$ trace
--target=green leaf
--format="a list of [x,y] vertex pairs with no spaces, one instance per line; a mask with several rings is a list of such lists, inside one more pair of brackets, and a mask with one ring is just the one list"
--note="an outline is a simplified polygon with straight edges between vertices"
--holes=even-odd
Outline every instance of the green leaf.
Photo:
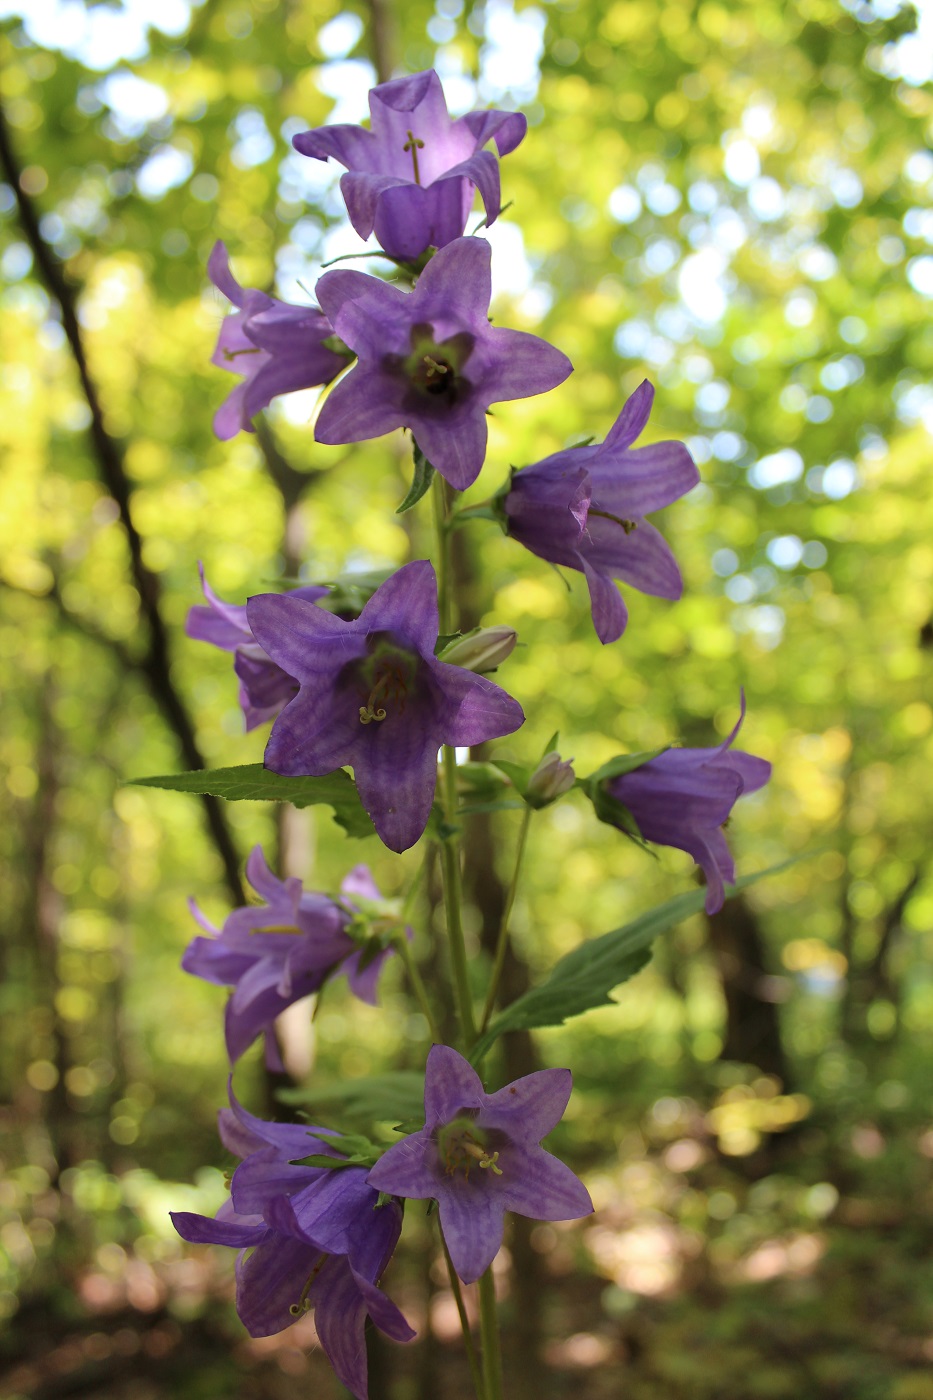
[[338,1109],[343,1117],[359,1120],[399,1122],[417,1117],[419,1125],[424,1121],[423,1106],[424,1074],[416,1071],[395,1071],[327,1085],[317,1085],[278,1090],[277,1098],[287,1104],[300,1105],[313,1111]]
[[351,837],[362,838],[373,834],[374,828],[361,803],[353,779],[342,768],[324,777],[289,777],[276,774],[257,764],[134,779],[131,784],[202,795],[208,794],[228,800],[288,802],[299,808],[321,804],[332,806],[337,821]]
[[631,754],[619,755],[610,760],[594,773],[581,781],[582,786],[594,785],[621,776],[641,767],[670,749],[670,744],[652,751]]
[[415,443],[413,452],[414,468],[414,473],[412,485],[407,495],[396,510],[396,514],[406,513],[416,505],[429,489],[435,474],[435,469]]
[[[706,896],[706,889],[698,888],[669,900],[630,923],[596,938],[585,941],[558,961],[547,981],[525,993],[500,1013],[473,1047],[469,1059],[477,1065],[498,1037],[507,1031],[561,1025],[569,1018],[599,1006],[612,1004],[611,991],[638,972],[650,960],[650,947],[656,937],[702,910]],[[726,889],[728,897],[766,877],[779,873],[815,853],[809,852],[741,879]]]

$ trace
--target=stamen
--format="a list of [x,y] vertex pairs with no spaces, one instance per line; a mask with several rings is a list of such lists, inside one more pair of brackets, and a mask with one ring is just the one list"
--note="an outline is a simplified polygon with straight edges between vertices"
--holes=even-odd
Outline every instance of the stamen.
[[442,361],[438,361],[426,353],[423,357],[423,362],[427,366],[429,376],[432,374],[446,374],[450,372],[450,367]]
[[231,361],[242,355],[250,355],[259,353],[259,347],[245,348],[236,351],[224,350],[224,360]]
[[637,529],[637,521],[620,517],[609,512],[593,508],[588,511],[589,515],[607,519],[621,526],[627,536]]
[[309,1311],[311,1307],[309,1296],[310,1290],[328,1258],[327,1254],[322,1254],[312,1270],[304,1286],[298,1302],[289,1306],[289,1314],[294,1318],[301,1316]]
[[407,131],[408,140],[403,147],[403,151],[411,153],[413,165],[414,179],[415,183],[420,185],[420,179],[417,150],[424,148],[424,141],[414,136],[411,130]]
[[383,708],[373,709],[372,699],[372,695],[368,704],[359,708],[359,714],[360,722],[364,724],[368,724],[374,721],[380,722],[386,718],[388,712]]
[[280,925],[274,924],[261,926],[250,930],[250,934],[287,934],[302,935],[303,930],[296,925],[282,924]]

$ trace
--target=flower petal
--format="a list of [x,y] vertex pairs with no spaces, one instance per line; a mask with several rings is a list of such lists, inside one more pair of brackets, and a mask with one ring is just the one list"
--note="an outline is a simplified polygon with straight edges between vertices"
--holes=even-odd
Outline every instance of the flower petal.
[[262,594],[248,599],[247,616],[254,635],[267,653],[281,668],[300,682],[316,680],[321,671],[334,671],[355,655],[361,654],[360,644],[355,642],[346,622],[305,599],[276,594]]
[[440,746],[439,731],[434,717],[425,705],[413,706],[409,701],[409,709],[403,714],[392,714],[379,725],[361,726],[357,717],[356,728],[360,731],[353,754],[345,760],[351,762],[360,799],[384,844],[397,853],[405,851],[417,842],[426,827],[434,798],[437,773],[437,753]]
[[364,607],[356,624],[359,630],[367,632],[388,631],[400,642],[427,656],[432,656],[439,629],[437,578],[432,564],[427,560],[414,560],[397,570],[378,587]]
[[402,407],[398,380],[378,367],[358,364],[328,393],[315,423],[315,440],[326,445],[337,445],[375,438],[405,426],[409,416]]
[[248,1223],[215,1219],[193,1213],[176,1211],[169,1214],[174,1227],[182,1238],[192,1243],[217,1244],[240,1248],[257,1245],[268,1239],[272,1233],[264,1223]]
[[478,1120],[480,1125],[494,1127],[506,1132],[513,1142],[538,1144],[559,1122],[568,1104],[572,1088],[572,1076],[569,1069],[554,1068],[534,1072],[513,1082],[486,1098]]
[[581,562],[589,590],[593,623],[599,640],[605,645],[618,640],[624,632],[628,618],[627,608],[617,588],[611,579],[590,565],[585,555],[580,555]]
[[237,1313],[252,1337],[268,1336],[283,1330],[296,1320],[289,1310],[291,1306],[298,1303],[307,1280],[320,1257],[320,1251],[300,1241],[270,1232],[270,1237],[248,1256],[239,1258],[237,1269]]
[[573,1171],[564,1163],[541,1147],[527,1147],[521,1154],[521,1172],[510,1173],[505,1153],[501,1157],[504,1174],[502,1179],[504,1207],[519,1214],[538,1220],[567,1220],[580,1218],[593,1213],[593,1205],[588,1191]]
[[617,523],[596,515],[591,511],[588,520],[587,532],[579,551],[597,571],[625,581],[645,594],[672,599],[680,598],[683,587],[682,576],[672,552],[661,534],[647,521],[639,520],[635,529],[628,533]]
[[467,1181],[463,1176],[457,1176],[438,1202],[441,1225],[455,1271],[464,1283],[476,1282],[493,1261],[501,1246],[504,1228],[505,1193],[484,1189],[484,1183]]
[[728,756],[729,767],[738,772],[743,784],[743,795],[753,793],[765,785],[770,780],[772,769],[770,762],[742,751],[730,750]]
[[442,687],[449,707],[443,717],[442,742],[451,746],[467,747],[512,733],[524,724],[525,716],[520,704],[488,678],[442,662],[435,662],[432,668]]
[[443,415],[428,412],[410,411],[406,416],[420,450],[435,469],[457,490],[464,490],[476,480],[485,460],[488,432],[484,408],[478,398],[464,404],[456,414]]
[[228,251],[224,243],[218,240],[213,246],[207,265],[208,274],[212,282],[232,304],[242,308],[245,298],[244,290],[234,277],[230,268]]
[[517,147],[525,136],[527,129],[527,120],[523,114],[496,110],[467,112],[460,120],[469,128],[478,149],[491,139],[495,139],[500,156],[505,156]]
[[601,508],[627,518],[640,517],[669,505],[692,489],[700,479],[698,470],[686,446],[677,441],[666,441],[639,448],[620,451],[607,450],[606,442],[599,448],[590,463],[594,497]]
[[482,1081],[468,1061],[453,1048],[442,1044],[434,1044],[428,1055],[426,1065],[425,1092],[425,1120],[428,1128],[449,1122],[465,1109],[479,1109],[485,1098]]
[[654,388],[646,378],[627,400],[613,426],[608,433],[603,446],[616,450],[628,448],[636,440],[647,424],[654,398]]
[[432,1136],[434,1124],[402,1139],[391,1146],[368,1173],[367,1182],[378,1191],[411,1199],[430,1199],[437,1196],[441,1175],[437,1145]]
[[[529,397],[551,390],[566,380],[573,370],[573,365],[566,355],[539,337],[525,332],[499,328],[491,332],[491,346],[496,358],[496,370],[488,376],[489,402],[498,402]],[[466,240],[477,243],[483,240]]]

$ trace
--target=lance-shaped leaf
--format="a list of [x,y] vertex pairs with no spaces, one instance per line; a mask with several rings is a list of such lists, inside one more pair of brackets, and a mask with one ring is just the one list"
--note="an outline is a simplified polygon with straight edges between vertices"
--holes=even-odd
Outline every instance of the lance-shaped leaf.
[[361,803],[353,779],[341,768],[323,777],[292,777],[275,774],[258,763],[233,767],[132,779],[131,784],[203,795],[208,794],[228,800],[288,802],[299,808],[322,804],[332,806],[337,821],[352,838],[374,835],[374,828]]
[[341,1120],[398,1121],[417,1117],[422,1105],[424,1078],[422,1073],[410,1071],[398,1071],[362,1077],[330,1085],[312,1085],[278,1091],[277,1098],[287,1104],[313,1108],[315,1116],[330,1108],[339,1109]]
[[[569,1018],[594,1008],[613,1003],[610,993],[640,970],[649,961],[651,945],[655,938],[704,908],[705,890],[696,889],[669,900],[630,923],[596,938],[585,941],[558,961],[547,981],[525,993],[501,1012],[473,1047],[469,1059],[477,1065],[498,1037],[506,1031],[561,1025]],[[779,873],[814,853],[809,852],[743,878],[727,889],[727,898],[768,876]]]

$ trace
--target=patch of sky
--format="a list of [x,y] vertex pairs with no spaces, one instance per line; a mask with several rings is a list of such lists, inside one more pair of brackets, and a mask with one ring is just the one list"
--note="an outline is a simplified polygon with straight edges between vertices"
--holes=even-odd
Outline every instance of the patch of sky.
[[833,175],[830,181],[830,186],[835,203],[846,210],[854,208],[863,200],[863,184],[855,172],[844,167],[837,170]]
[[799,452],[792,448],[783,448],[776,452],[762,457],[753,465],[748,474],[749,483],[757,489],[767,489],[796,481],[802,476],[804,467],[803,460]]
[[0,259],[0,274],[5,282],[13,282],[20,281],[30,273],[33,263],[33,256],[27,244],[20,242],[14,242],[8,246]]
[[637,359],[645,355],[653,334],[652,328],[648,322],[637,318],[624,322],[618,326],[614,335],[614,347],[617,354],[623,358]]
[[193,170],[193,159],[190,153],[168,144],[159,147],[151,154],[136,174],[136,184],[139,191],[145,198],[155,201],[161,198],[170,190],[184,183]]
[[724,280],[727,268],[726,259],[721,251],[713,247],[707,247],[687,257],[682,264],[678,276],[678,288],[682,301],[689,312],[700,324],[711,324],[720,320],[725,313],[727,301]]
[[902,262],[906,254],[906,249],[904,243],[899,237],[892,235],[886,235],[880,239],[877,249],[879,258],[888,266],[895,266]]
[[778,182],[770,176],[763,176],[752,181],[748,188],[747,200],[751,211],[760,222],[772,222],[778,219],[784,214],[786,205],[784,191]]
[[680,245],[672,240],[663,238],[653,240],[647,244],[645,251],[641,260],[648,273],[653,276],[660,276],[668,272],[676,265],[681,253]]
[[905,214],[902,221],[905,233],[910,237],[922,239],[929,243],[933,243],[933,210],[915,207],[908,210]]
[[620,184],[610,193],[608,204],[610,214],[618,223],[625,224],[633,222],[642,213],[642,200],[640,194],[632,185]]
[[662,216],[672,213],[680,207],[682,200],[682,196],[676,188],[665,181],[662,181],[648,188],[645,195],[645,201],[651,211],[657,215]]
[[[335,105],[328,117],[328,124],[341,123],[359,124],[369,116],[368,92],[378,79],[371,63],[360,59],[330,61],[321,66],[315,74],[315,82],[321,92],[334,100]],[[306,159],[305,163],[311,165],[319,162]]]
[[490,0],[485,9],[484,42],[480,55],[479,94],[485,102],[501,101],[507,98],[516,105],[532,100],[536,95],[540,79],[540,61],[543,51],[546,20],[543,10],[532,5],[517,12],[510,0]]
[[861,358],[853,354],[848,354],[839,359],[830,361],[820,370],[820,381],[823,387],[831,392],[837,392],[856,382],[864,376],[864,363]]
[[867,336],[867,326],[861,318],[854,316],[846,316],[839,322],[839,333],[843,340],[851,344],[861,344]]
[[924,255],[911,260],[907,267],[907,278],[914,290],[924,297],[933,297],[933,256]]
[[238,168],[247,169],[260,165],[270,158],[275,149],[275,143],[268,130],[262,113],[255,109],[245,108],[235,118],[232,129],[237,139],[231,153],[231,160]]
[[98,92],[104,104],[108,107],[117,126],[127,138],[135,138],[142,134],[150,124],[166,116],[169,109],[169,101],[166,92],[156,84],[147,81],[126,70],[119,70],[111,74],[98,85]]
[[[884,46],[877,60],[878,70],[891,79],[900,79],[911,86],[922,86],[933,80],[933,0],[912,0],[917,17],[916,29],[895,41]],[[874,0],[875,9],[881,0]]]
[[686,439],[686,446],[696,465],[704,465],[711,460],[712,453],[710,441],[704,436],[696,435]]
[[837,271],[837,261],[834,254],[822,244],[814,243],[801,250],[799,264],[802,271],[809,280],[816,281],[826,281]]
[[687,315],[679,305],[666,304],[660,307],[655,316],[655,322],[658,330],[666,337],[679,343],[683,343],[692,338],[693,328]]
[[706,356],[699,354],[690,354],[683,362],[683,375],[688,382],[696,384],[703,384],[713,376],[713,365]]
[[933,387],[925,383],[899,383],[894,390],[897,416],[900,421],[909,424],[923,423],[929,433],[933,434]]
[[738,555],[730,548],[722,548],[715,551],[712,557],[712,568],[719,577],[727,578],[738,570],[739,561]]
[[696,212],[703,214],[711,213],[718,205],[718,196],[715,186],[707,181],[697,181],[690,185],[688,192],[688,202],[691,208]]
[[724,150],[723,168],[727,178],[733,185],[743,188],[748,186],[760,176],[760,158],[756,147],[751,141],[727,134],[722,139]]
[[769,136],[774,128],[775,120],[773,99],[760,97],[745,108],[741,120],[742,129],[746,136],[754,140],[761,140]]
[[795,535],[783,535],[773,539],[766,545],[766,552],[769,559],[775,566],[783,570],[791,570],[801,563],[803,556],[803,542]]
[[724,382],[717,380],[712,380],[698,389],[695,396],[695,404],[700,413],[710,415],[718,415],[726,408],[730,395],[729,387]]
[[803,546],[802,561],[807,568],[815,569],[820,568],[827,562],[828,553],[824,544],[819,541],[809,541]]
[[318,46],[326,59],[345,58],[358,42],[362,35],[364,27],[363,22],[357,14],[342,11],[319,30],[317,36]]
[[745,604],[751,601],[756,595],[757,590],[754,581],[746,574],[736,574],[726,582],[724,591],[729,600],[737,604]]
[[933,181],[933,154],[926,150],[913,152],[906,160],[904,164],[904,176],[913,183],[923,185]]
[[789,325],[799,328],[809,325],[812,321],[816,310],[817,300],[814,294],[808,289],[797,289],[786,299],[784,306],[784,318]]
[[828,421],[833,415],[834,409],[831,401],[823,395],[814,395],[809,398],[804,412],[808,421],[815,423],[822,423]]
[[723,430],[714,434],[711,443],[712,454],[719,460],[725,462],[732,462],[737,461],[747,452],[747,443],[740,435],[730,430]]
[[106,71],[121,63],[139,59],[147,55],[149,30],[153,28],[169,36],[182,35],[189,27],[192,7],[188,0],[160,0],[157,6],[150,0],[124,0],[118,5],[86,5],[80,0],[0,0],[0,19],[20,18],[30,40],[39,47],[59,51],[96,71]]

